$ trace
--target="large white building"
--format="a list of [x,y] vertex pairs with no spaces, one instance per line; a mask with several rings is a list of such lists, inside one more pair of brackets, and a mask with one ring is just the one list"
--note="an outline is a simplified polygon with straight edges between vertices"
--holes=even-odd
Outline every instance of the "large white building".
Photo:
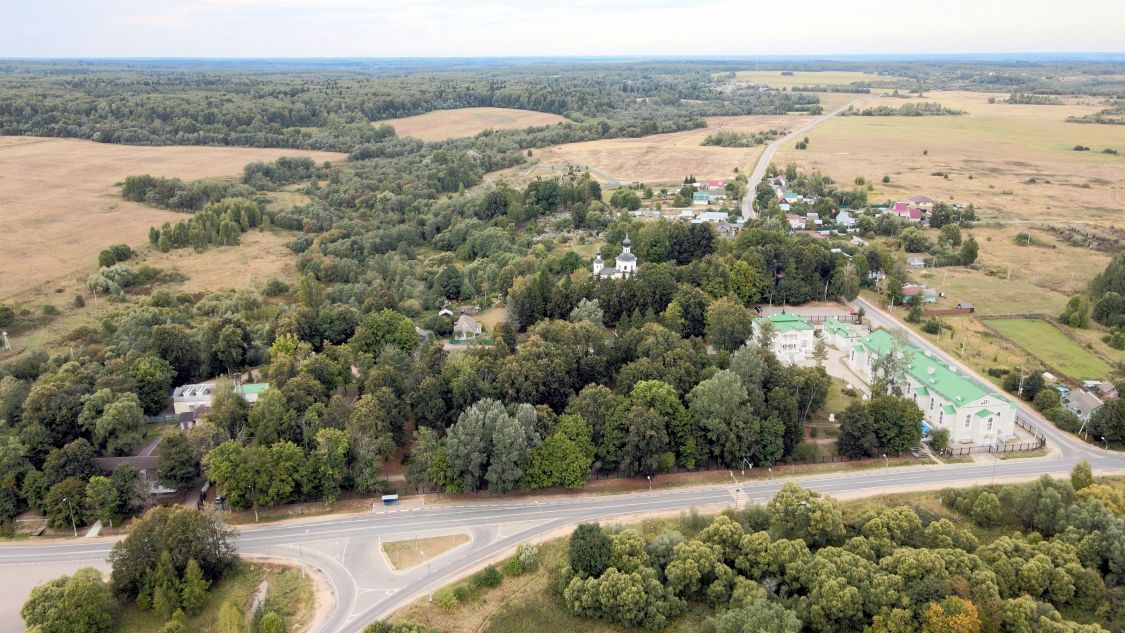
[[593,274],[600,277],[618,279],[624,278],[636,274],[638,263],[637,257],[631,253],[631,242],[627,236],[622,243],[622,251],[616,258],[615,263],[615,267],[605,267],[604,262],[601,257],[599,249],[593,262],[592,270]]
[[813,352],[816,339],[813,327],[803,318],[794,314],[782,312],[763,317],[754,319],[752,324],[755,337],[758,337],[763,326],[767,321],[772,324],[774,333],[771,350],[776,357],[782,362],[793,364],[805,358]]
[[904,395],[914,400],[924,414],[923,422],[933,429],[945,428],[950,431],[950,442],[979,446],[992,445],[1014,438],[1015,410],[1013,403],[990,386],[981,383],[952,366],[947,365],[920,348],[909,344],[897,348],[891,335],[886,330],[878,330],[856,341],[846,358],[852,369],[870,384],[873,376],[873,363],[884,355],[892,352],[905,355],[909,361],[909,368],[899,381]]

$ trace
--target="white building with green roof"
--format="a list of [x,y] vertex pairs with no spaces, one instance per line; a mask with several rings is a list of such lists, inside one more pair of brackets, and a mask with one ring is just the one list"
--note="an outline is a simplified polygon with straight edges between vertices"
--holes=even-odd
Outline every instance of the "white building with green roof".
[[764,323],[768,321],[772,324],[774,333],[771,350],[780,361],[792,364],[807,357],[812,353],[815,346],[815,340],[814,328],[804,318],[794,314],[782,312],[754,319],[753,324],[754,336],[758,336]]
[[[1011,401],[991,386],[980,382],[953,366],[948,365],[913,344],[897,347],[899,353],[908,355],[910,363],[901,385],[904,396],[912,398],[923,412],[925,422],[932,428],[949,428],[951,442],[981,446],[994,444],[1014,438],[1015,408]],[[856,372],[870,384],[872,377],[872,363],[883,355],[897,349],[894,340],[886,330],[878,330],[856,341],[847,357],[848,362]]]
[[823,322],[821,329],[821,334],[827,344],[833,346],[842,351],[849,351],[859,338],[853,325],[849,323],[842,322],[834,317],[830,317]]

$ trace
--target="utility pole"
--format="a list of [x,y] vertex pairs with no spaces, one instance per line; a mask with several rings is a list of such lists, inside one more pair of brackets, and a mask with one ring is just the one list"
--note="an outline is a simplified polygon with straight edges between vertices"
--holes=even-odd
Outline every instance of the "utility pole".
[[77,537],[77,533],[76,524],[73,505],[69,498],[64,498],[64,501],[68,504],[70,511],[70,516],[72,523],[72,527],[74,536]]

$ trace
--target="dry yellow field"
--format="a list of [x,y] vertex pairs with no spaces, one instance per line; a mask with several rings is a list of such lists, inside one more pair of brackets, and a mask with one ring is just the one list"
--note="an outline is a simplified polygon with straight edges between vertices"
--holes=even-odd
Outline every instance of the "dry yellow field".
[[[634,138],[609,139],[568,144],[544,149],[535,153],[540,162],[529,170],[532,175],[565,163],[571,163],[597,170],[620,182],[677,183],[692,174],[698,179],[732,177],[735,168],[744,171],[753,166],[764,147],[730,148],[700,145],[706,136],[720,130],[754,132],[772,129],[793,129],[812,117],[781,115],[775,116],[708,117],[708,128]],[[530,173],[527,165],[508,170],[510,175]]]
[[[990,96],[1002,101],[1007,95],[958,92],[930,92],[922,99],[969,112],[966,116],[894,117],[838,117],[811,131],[809,148],[799,152],[791,142],[781,148],[774,159],[778,166],[793,162],[805,170],[817,169],[845,183],[861,175],[876,187],[869,197],[874,203],[921,193],[938,200],[973,202],[986,218],[1017,220],[1070,220],[1125,225],[1125,126],[1065,123],[1066,116],[1092,113],[1105,106],[1076,100],[1057,106],[988,104]],[[896,106],[908,101],[874,97],[872,101]],[[1101,153],[1102,148],[1115,148],[1123,155],[1117,156]],[[1074,145],[1090,146],[1091,152],[1075,152]],[[886,174],[893,179],[888,186],[880,181]],[[949,180],[931,174],[935,172],[949,173]]]
[[780,70],[768,70],[764,71],[739,71],[734,74],[737,81],[751,81],[757,84],[762,84],[775,88],[790,88],[796,86],[823,85],[845,85],[856,82],[863,82],[888,81],[902,78],[851,71],[793,71],[793,75],[782,75]]
[[516,109],[483,107],[432,111],[421,115],[378,121],[373,124],[388,124],[394,127],[398,136],[403,137],[410,136],[426,141],[435,141],[472,136],[487,129],[519,129],[535,126],[549,125],[569,120],[559,115],[535,111]]
[[74,287],[76,273],[94,269],[99,250],[114,243],[127,243],[136,248],[146,244],[149,226],[181,219],[187,216],[121,200],[117,184],[129,175],[144,173],[188,180],[209,177],[232,177],[240,173],[245,163],[291,155],[307,155],[318,161],[343,159],[344,154],[267,148],[147,147],[101,144],[82,140],[28,137],[0,137],[0,215],[4,220],[4,237],[0,242],[0,302],[18,295],[33,302],[36,296],[56,297],[47,293],[55,287]]

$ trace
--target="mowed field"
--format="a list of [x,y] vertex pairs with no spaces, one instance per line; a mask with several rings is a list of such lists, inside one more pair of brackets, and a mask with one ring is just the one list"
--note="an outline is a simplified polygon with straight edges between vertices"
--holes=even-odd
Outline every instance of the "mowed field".
[[1086,350],[1049,323],[1040,319],[990,319],[987,324],[1014,341],[1045,363],[1058,369],[1071,378],[1079,380],[1091,380],[1104,379],[1112,369],[1110,365],[1097,356]]
[[824,86],[845,85],[857,82],[889,81],[901,78],[853,71],[793,71],[793,75],[782,75],[780,70],[770,70],[766,71],[739,71],[735,73],[735,79],[739,81],[750,81],[757,84],[761,84],[776,88],[791,88],[795,86],[826,85]]
[[56,297],[47,293],[55,287],[74,287],[76,274],[96,267],[97,252],[114,243],[127,243],[136,248],[146,245],[149,226],[186,218],[184,214],[160,210],[121,200],[118,185],[126,176],[144,173],[186,179],[237,177],[246,163],[293,155],[308,156],[318,161],[344,159],[344,154],[267,148],[149,147],[102,144],[82,140],[27,137],[0,137],[0,215],[4,220],[4,238],[0,242],[0,302],[18,295]]
[[[1123,226],[1125,215],[1125,126],[1065,123],[1067,116],[1089,114],[1105,107],[1090,100],[1069,99],[1066,105],[1053,106],[988,104],[989,96],[1001,102],[1007,95],[963,92],[930,92],[921,100],[967,111],[967,116],[895,117],[836,117],[811,132],[807,150],[796,150],[792,142],[781,147],[774,159],[779,166],[794,162],[803,170],[819,170],[846,184],[861,175],[875,186],[868,199],[876,203],[922,193],[937,200],[974,202],[982,217],[1011,220],[1095,222]],[[897,106],[913,100],[874,97],[866,102]],[[1091,152],[1074,152],[1074,145],[1090,146]],[[1120,156],[1101,153],[1104,148],[1118,149]],[[891,176],[891,184],[882,184],[882,176]]]
[[437,141],[455,138],[473,136],[487,129],[520,129],[535,126],[551,125],[569,120],[564,117],[556,114],[517,109],[483,107],[440,110],[416,116],[378,121],[373,124],[388,124],[394,127],[399,137],[411,136],[424,141]]
[[[538,163],[532,166],[520,166],[507,171],[506,176],[546,174],[572,164],[593,170],[596,177],[618,181],[673,184],[681,182],[687,175],[694,175],[697,179],[730,178],[736,168],[745,171],[753,165],[764,149],[765,145],[749,148],[729,148],[700,145],[706,136],[718,131],[757,132],[770,129],[791,130],[812,118],[806,115],[708,117],[708,128],[634,138],[609,139],[568,144],[547,148],[535,153]],[[504,177],[505,172],[499,172],[493,177]]]

